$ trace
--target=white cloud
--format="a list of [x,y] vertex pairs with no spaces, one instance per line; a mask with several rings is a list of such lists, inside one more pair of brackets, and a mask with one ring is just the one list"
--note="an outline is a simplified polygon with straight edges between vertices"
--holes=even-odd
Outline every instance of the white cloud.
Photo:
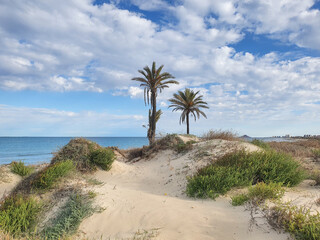
[[[266,120],[272,121],[291,120],[318,118],[318,105],[313,103],[320,101],[320,57],[299,57],[295,56],[295,60],[287,60],[286,55],[272,52],[260,56],[249,52],[238,52],[227,44],[238,42],[245,37],[245,31],[267,36],[304,47],[319,49],[320,23],[319,10],[309,8],[315,3],[311,0],[300,1],[252,0],[209,1],[184,0],[180,5],[173,6],[160,0],[148,1],[133,0],[133,4],[144,10],[153,11],[163,9],[176,17],[177,22],[166,24],[155,23],[140,14],[121,9],[112,4],[93,6],[90,0],[52,1],[22,1],[14,0],[0,2],[0,88],[5,90],[68,91],[92,91],[99,92],[111,90],[112,94],[143,99],[143,90],[130,78],[139,76],[138,70],[155,61],[159,64],[165,64],[164,70],[173,74],[181,84],[171,86],[158,96],[159,106],[166,109],[167,100],[175,91],[188,87],[200,89],[210,105],[207,122],[200,119],[202,127],[223,123],[232,125],[236,122]],[[94,113],[74,113],[84,116],[102,118],[102,115]],[[171,118],[177,117],[166,110],[165,114]],[[129,116],[139,121],[140,117]],[[175,124],[173,119],[169,128]]]
[[81,112],[63,111],[54,109],[17,107],[4,105],[0,105],[0,131],[3,136],[56,136],[79,136],[79,132],[83,136],[118,136],[119,134],[118,130],[121,129],[123,136],[135,136],[140,128],[140,135],[143,135],[145,131],[141,126],[145,121],[145,117],[140,115],[118,115],[106,112],[83,111]]

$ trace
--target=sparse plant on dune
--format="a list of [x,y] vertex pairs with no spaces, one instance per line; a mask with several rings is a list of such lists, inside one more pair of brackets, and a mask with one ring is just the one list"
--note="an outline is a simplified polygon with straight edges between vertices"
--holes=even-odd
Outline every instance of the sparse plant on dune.
[[150,145],[155,142],[156,126],[157,106],[156,102],[158,93],[158,91],[161,93],[163,89],[168,88],[170,84],[179,84],[177,81],[173,80],[174,76],[167,72],[161,72],[164,66],[162,65],[158,68],[156,68],[156,63],[153,61],[151,70],[147,65],[143,70],[138,70],[139,73],[143,75],[143,77],[138,77],[132,78],[132,80],[140,82],[140,87],[144,87],[144,98],[145,104],[151,104],[151,112],[149,126],[148,137]]
[[236,133],[235,133],[231,130],[209,130],[209,131],[204,134],[203,133],[202,139],[206,140],[221,139],[231,141],[239,140],[239,139]]
[[201,114],[203,117],[207,118],[206,114],[202,111],[199,109],[204,108],[208,109],[207,103],[203,101],[203,97],[202,95],[198,95],[200,91],[194,92],[194,91],[187,88],[183,91],[185,92],[180,91],[172,96],[174,97],[168,100],[172,103],[169,107],[174,109],[171,111],[182,111],[180,118],[180,124],[186,122],[187,128],[187,134],[189,134],[190,133],[189,128],[189,115],[193,116],[195,121],[198,117],[199,119]]
[[34,170],[34,168],[29,166],[24,166],[26,165],[22,162],[20,161],[18,162],[12,162],[11,165],[11,171],[14,173],[19,175],[23,177],[28,175],[32,173]]

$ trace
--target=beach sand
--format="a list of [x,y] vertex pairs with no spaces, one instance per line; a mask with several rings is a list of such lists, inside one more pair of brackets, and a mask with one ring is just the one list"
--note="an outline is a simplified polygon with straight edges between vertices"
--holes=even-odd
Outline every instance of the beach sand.
[[[250,212],[243,207],[233,207],[230,203],[230,197],[220,197],[214,201],[210,199],[202,200],[197,200],[187,197],[184,192],[186,188],[186,176],[191,175],[200,167],[206,165],[211,154],[217,156],[225,153],[227,146],[231,152],[230,145],[234,148],[244,147],[250,151],[259,150],[256,146],[246,143],[232,142],[221,140],[214,140],[209,143],[200,142],[198,147],[186,154],[177,154],[171,150],[161,151],[152,158],[147,160],[142,160],[135,163],[127,163],[119,161],[115,161],[112,168],[109,172],[99,171],[93,176],[105,184],[93,188],[98,194],[95,202],[106,209],[101,213],[97,213],[83,221],[80,226],[81,238],[97,239],[132,239],[135,233],[146,231],[158,236],[154,239],[205,239],[226,240],[230,239],[247,240],[288,239],[289,234],[280,234],[270,228],[265,219],[259,219],[258,225],[250,225]],[[206,152],[207,159],[197,157],[200,149]]]

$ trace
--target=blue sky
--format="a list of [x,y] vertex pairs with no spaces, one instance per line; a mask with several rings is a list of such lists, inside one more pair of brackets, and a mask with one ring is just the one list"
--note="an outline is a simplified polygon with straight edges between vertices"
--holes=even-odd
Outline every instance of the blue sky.
[[158,134],[186,132],[186,125],[179,125],[179,113],[172,113],[168,106],[168,99],[177,91],[187,87],[200,91],[211,108],[206,111],[208,118],[191,122],[191,133],[200,135],[210,129],[232,129],[241,135],[258,136],[320,134],[320,2],[313,0],[245,0],[183,0],[175,1],[153,0],[112,0],[106,1],[76,0],[64,1],[60,0],[36,1],[5,0],[0,2],[0,136],[145,136],[148,108],[143,101],[143,90],[130,78],[139,76],[137,70],[156,61],[158,65],[164,64],[164,69],[176,77],[180,84],[169,88],[158,96],[158,105],[164,113],[158,124]]

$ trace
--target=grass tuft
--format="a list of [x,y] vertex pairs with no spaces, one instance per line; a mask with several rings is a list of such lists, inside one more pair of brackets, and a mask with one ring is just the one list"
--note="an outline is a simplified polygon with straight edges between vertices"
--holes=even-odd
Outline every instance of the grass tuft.
[[238,206],[242,205],[249,200],[249,198],[248,194],[246,194],[242,193],[244,194],[239,194],[231,197],[231,201],[232,199],[231,204],[234,206]]
[[265,184],[264,182],[260,182],[253,186],[250,186],[247,194],[240,194],[232,197],[232,202],[231,202],[233,206],[237,206],[242,205],[250,200],[257,204],[263,203],[264,201],[268,199],[275,200],[279,199],[283,196],[285,191],[281,183],[273,183]]
[[11,165],[11,171],[14,173],[19,175],[23,177],[31,174],[34,170],[34,168],[29,166],[25,166],[25,164],[21,161],[17,162],[12,162]]
[[266,215],[267,218],[272,225],[283,228],[290,233],[294,235],[296,239],[305,240],[320,240],[320,213],[314,214],[310,214],[310,209],[303,206],[301,207],[293,206],[288,203],[284,203],[276,206],[268,210],[268,212]]
[[90,161],[94,164],[98,166],[102,169],[106,171],[110,170],[113,162],[115,158],[115,156],[114,152],[110,149],[106,149],[102,148],[103,149],[98,149],[91,152],[90,157]]
[[270,182],[269,184],[265,184],[264,182],[260,182],[253,186],[250,186],[249,189],[249,194],[248,192],[249,199],[251,199],[258,203],[262,202],[267,199],[271,199],[274,200],[279,199],[283,196],[285,192],[284,188],[282,188],[282,183],[274,183]]
[[92,202],[90,196],[79,194],[73,193],[75,194],[71,195],[65,206],[63,207],[57,217],[53,219],[50,225],[46,227],[43,231],[43,235],[45,239],[50,240],[55,240],[60,239],[64,237],[70,236],[72,234],[76,232],[80,224],[83,219],[89,216],[94,212],[94,208],[92,206]]
[[72,161],[70,160],[66,160],[68,161],[59,162],[50,165],[46,168],[44,169],[37,175],[32,183],[33,186],[39,189],[47,189],[52,188],[55,183],[61,178],[65,176],[71,171],[74,169],[74,165]]
[[40,211],[40,205],[35,199],[21,195],[15,195],[7,198],[1,203],[0,212],[0,227],[3,231],[12,235],[17,235],[31,231],[37,219],[37,215]]
[[192,177],[188,179],[187,194],[192,197],[205,198],[207,197],[215,199],[219,194],[224,194],[233,187],[249,186],[260,182],[271,183],[281,183],[287,186],[293,186],[301,182],[305,177],[305,173],[300,167],[299,163],[293,160],[291,156],[282,153],[278,153],[273,151],[257,152],[248,153],[244,151],[238,151],[224,156],[212,164],[198,171],[198,173]]

